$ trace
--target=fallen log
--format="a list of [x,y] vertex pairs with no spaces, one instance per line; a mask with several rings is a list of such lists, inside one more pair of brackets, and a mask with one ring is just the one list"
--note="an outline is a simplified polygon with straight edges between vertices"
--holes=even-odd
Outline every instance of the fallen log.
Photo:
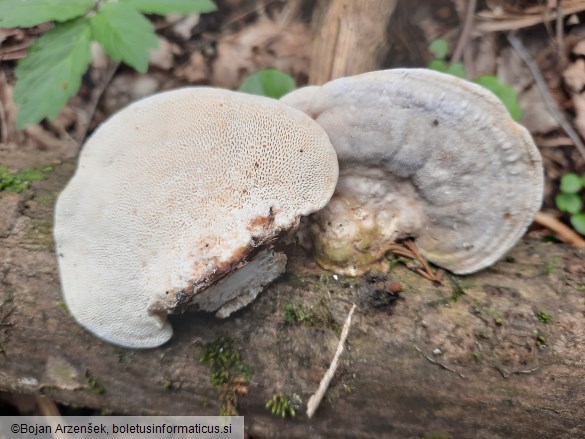
[[[520,242],[505,260],[482,272],[466,277],[446,276],[438,287],[398,263],[386,277],[345,278],[323,271],[306,254],[294,249],[286,274],[260,295],[250,306],[224,321],[201,312],[170,317],[176,333],[171,341],[157,350],[133,350],[116,347],[97,339],[75,323],[62,303],[51,232],[53,203],[75,167],[72,162],[57,166],[46,181],[34,183],[32,188],[20,194],[0,193],[0,391],[45,396],[64,404],[96,408],[105,413],[134,414],[212,415],[231,408],[244,415],[249,437],[385,437],[570,438],[585,436],[585,252],[567,246],[531,241]],[[357,304],[344,354],[326,396],[312,419],[304,415],[308,399],[316,390],[336,351],[340,329],[353,303]],[[218,390],[212,384],[212,371],[205,360],[222,339],[239,353],[238,364],[246,377],[236,377]],[[275,417],[264,406],[278,392],[287,395],[297,414],[294,418]]]

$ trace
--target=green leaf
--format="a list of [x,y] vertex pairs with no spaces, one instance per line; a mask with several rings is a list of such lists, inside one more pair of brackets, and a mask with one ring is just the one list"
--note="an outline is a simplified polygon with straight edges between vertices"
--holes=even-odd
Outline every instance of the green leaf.
[[31,47],[28,56],[21,59],[15,71],[17,79],[14,94],[14,99],[19,108],[17,119],[17,127],[22,129],[25,125],[36,123],[46,117],[51,119],[57,116],[66,104],[69,98],[77,94],[83,73],[87,70],[91,57],[90,46],[90,39],[91,33],[88,18],[79,18],[68,22],[57,25],[37,40]]
[[575,194],[580,191],[582,187],[582,183],[580,178],[576,174],[572,173],[565,173],[561,178],[560,191],[566,194]]
[[571,216],[570,221],[575,230],[579,233],[583,235],[585,235],[585,213],[579,213]]
[[581,176],[581,185],[584,189],[585,188],[585,174]]
[[443,60],[445,59],[448,53],[449,49],[449,45],[447,41],[443,39],[438,39],[431,42],[429,46],[429,51],[434,54],[436,59]]
[[153,14],[164,15],[172,13],[184,14],[197,13],[209,13],[217,10],[217,7],[213,1],[209,0],[119,0],[123,3],[130,5],[141,12]]
[[263,69],[250,74],[244,81],[238,90],[251,94],[266,96],[278,99],[296,88],[296,82],[290,75],[277,69]]
[[574,214],[580,212],[582,208],[582,201],[578,195],[574,194],[561,193],[555,197],[556,204],[560,211],[566,212]]
[[97,14],[90,19],[93,36],[102,46],[108,55],[116,61],[123,61],[143,74],[147,69],[151,49],[158,47],[158,41],[152,24],[132,6],[124,3],[106,3]]
[[446,73],[448,73],[452,75],[463,79],[467,78],[467,74],[464,66],[463,63],[454,63],[449,65],[446,71]]
[[518,97],[516,91],[509,86],[502,84],[498,79],[498,78],[492,75],[486,75],[478,78],[473,81],[489,90],[497,96],[507,108],[513,119],[517,121],[521,119],[522,115],[522,110],[518,103]]
[[429,64],[429,69],[444,73],[448,72],[449,66],[445,61],[436,59],[438,60],[432,60]]
[[0,0],[0,28],[29,27],[50,21],[65,21],[83,15],[95,5],[95,0]]

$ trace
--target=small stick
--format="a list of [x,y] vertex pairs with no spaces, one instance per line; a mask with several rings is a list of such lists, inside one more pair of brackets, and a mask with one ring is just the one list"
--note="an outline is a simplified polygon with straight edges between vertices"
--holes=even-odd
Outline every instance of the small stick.
[[338,366],[339,359],[344,349],[344,344],[349,332],[352,315],[357,305],[353,304],[342,330],[340,338],[335,355],[329,368],[323,377],[317,391],[309,400],[307,406],[307,414],[308,418],[311,418],[319,406],[322,399],[328,388]]
[[569,227],[551,215],[541,211],[536,213],[534,221],[539,224],[551,230],[556,233],[559,239],[578,248],[585,248],[585,240],[578,234]]
[[462,30],[451,59],[451,63],[456,63],[460,61],[467,43],[473,26],[474,18],[476,7],[477,0],[470,0],[467,4],[465,12],[465,17],[463,26]]
[[585,159],[585,145],[578,134],[559,109],[557,104],[551,95],[545,80],[536,64],[531,58],[524,46],[518,37],[512,33],[508,33],[507,38],[512,47],[528,68],[533,76],[544,102],[548,110],[564,131],[572,140],[581,156]]

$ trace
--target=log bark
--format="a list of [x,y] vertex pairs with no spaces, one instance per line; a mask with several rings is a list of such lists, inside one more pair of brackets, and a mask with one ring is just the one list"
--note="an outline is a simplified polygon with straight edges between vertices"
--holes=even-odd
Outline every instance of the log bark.
[[[219,414],[221,394],[210,384],[210,368],[199,360],[206,344],[224,336],[235,337],[242,362],[254,368],[247,395],[239,397],[239,413],[244,415],[249,438],[287,437],[494,438],[585,438],[585,253],[566,246],[522,241],[505,260],[486,270],[468,277],[447,277],[443,286],[435,286],[399,264],[390,272],[391,280],[336,277],[318,268],[306,254],[293,253],[287,272],[246,309],[223,321],[200,312],[171,318],[176,334],[168,344],[153,350],[126,350],[100,341],[78,326],[62,305],[51,231],[54,199],[73,171],[72,162],[57,166],[47,180],[20,194],[0,193],[0,390],[48,397],[66,404],[96,408],[110,414]],[[342,324],[353,302],[357,305],[342,361],[321,406],[310,421],[304,414],[306,404],[333,358]],[[299,405],[295,419],[274,418],[264,407],[273,394],[283,392]],[[285,306],[301,306],[310,315],[303,322],[285,323]],[[399,282],[405,291],[395,301]]]

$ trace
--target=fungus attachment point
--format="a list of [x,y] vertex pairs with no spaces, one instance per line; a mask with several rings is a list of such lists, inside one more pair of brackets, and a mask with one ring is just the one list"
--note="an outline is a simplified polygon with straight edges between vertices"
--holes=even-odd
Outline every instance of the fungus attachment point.
[[428,261],[459,274],[470,273],[489,266],[506,253],[525,232],[543,201],[543,169],[540,155],[527,130],[512,120],[503,104],[490,92],[479,86],[452,76],[424,69],[398,69],[373,72],[332,81],[320,87],[313,86],[295,91],[283,97],[281,101],[302,110],[316,120],[327,132],[338,155],[340,170],[338,186],[331,202],[307,222],[317,261],[324,267],[343,274],[356,275],[367,271],[382,259],[394,243],[411,237]]
[[303,113],[271,99],[211,88],[186,88],[155,95],[130,105],[105,122],[85,144],[76,173],[58,199],[55,216],[55,235],[63,293],[69,309],[77,321],[102,339],[126,347],[143,348],[159,346],[171,337],[172,329],[166,319],[166,315],[192,308],[213,311],[222,318],[253,300],[263,287],[282,273],[286,264],[286,255],[273,251],[273,244],[296,231],[300,218],[323,207],[333,194],[338,172],[335,152],[323,129]]

